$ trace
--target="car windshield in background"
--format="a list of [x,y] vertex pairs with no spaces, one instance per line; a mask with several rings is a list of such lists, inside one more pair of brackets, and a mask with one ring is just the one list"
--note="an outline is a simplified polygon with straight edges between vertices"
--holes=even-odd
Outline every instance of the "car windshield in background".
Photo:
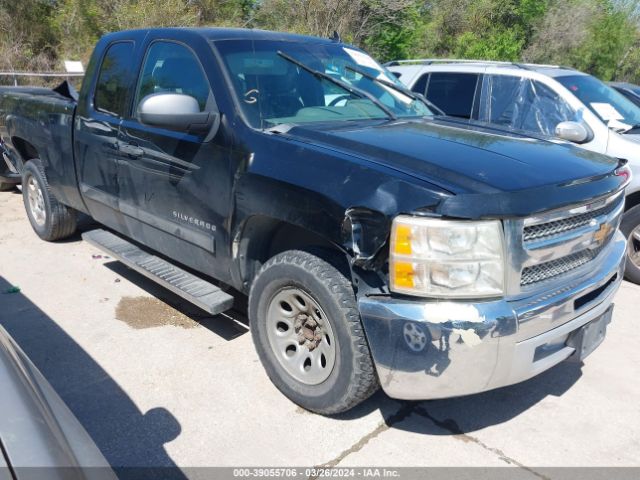
[[[377,119],[426,116],[433,114],[420,99],[411,98],[411,93],[403,94],[401,90],[405,88],[396,78],[364,52],[337,44],[309,43],[278,41],[223,40],[214,42],[230,75],[240,105],[250,124],[257,128],[269,128],[280,124]],[[385,84],[392,83],[397,89]]]
[[626,98],[621,94],[594,77],[587,75],[559,76],[555,79],[568,89],[607,125],[611,128],[625,132],[640,127],[640,108]]

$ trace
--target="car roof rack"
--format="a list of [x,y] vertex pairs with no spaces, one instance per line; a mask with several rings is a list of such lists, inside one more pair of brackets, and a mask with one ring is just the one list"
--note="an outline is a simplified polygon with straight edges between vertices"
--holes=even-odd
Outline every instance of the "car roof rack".
[[440,63],[484,64],[498,66],[510,66],[530,70],[537,67],[546,68],[570,69],[573,70],[573,68],[556,65],[546,64],[539,64],[525,63],[506,61],[481,60],[475,59],[460,59],[438,58],[431,58],[427,59],[418,59],[396,60],[385,63],[384,66],[397,66],[410,64],[425,65],[430,65]]

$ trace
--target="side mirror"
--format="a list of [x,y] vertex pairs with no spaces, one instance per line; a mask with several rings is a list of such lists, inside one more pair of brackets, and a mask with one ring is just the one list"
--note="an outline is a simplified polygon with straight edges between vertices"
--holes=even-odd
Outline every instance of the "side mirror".
[[589,140],[590,134],[586,127],[580,123],[572,121],[565,121],[557,124],[555,131],[556,136],[562,139],[578,144],[583,143]]
[[186,132],[198,132],[203,133],[208,131],[214,123],[217,113],[211,112],[201,112],[199,105],[196,99],[188,95],[175,93],[159,93],[149,95],[143,98],[139,105],[137,114],[140,122],[148,125]]

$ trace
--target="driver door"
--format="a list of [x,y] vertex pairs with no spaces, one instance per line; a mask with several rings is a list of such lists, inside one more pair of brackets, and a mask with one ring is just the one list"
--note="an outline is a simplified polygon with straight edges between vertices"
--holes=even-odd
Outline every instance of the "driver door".
[[141,102],[146,96],[162,93],[178,93],[191,96],[196,99],[202,112],[213,111],[215,104],[207,77],[197,55],[182,42],[158,39],[148,45],[137,84],[131,115],[122,122],[119,136],[120,166],[118,179],[120,195],[120,208],[127,218],[129,234],[134,238],[182,263],[215,276],[216,239],[225,217],[228,193],[217,181],[225,179],[228,166],[228,149],[223,148],[208,132],[179,131],[143,124],[135,115]]

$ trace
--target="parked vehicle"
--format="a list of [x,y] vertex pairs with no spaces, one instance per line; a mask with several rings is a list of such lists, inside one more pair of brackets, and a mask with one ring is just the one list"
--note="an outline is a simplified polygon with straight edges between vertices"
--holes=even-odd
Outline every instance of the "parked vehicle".
[[77,102],[61,95],[0,89],[0,132],[14,161],[22,164],[24,205],[35,232],[45,240],[61,239],[74,233],[76,211],[87,213],[110,229],[84,233],[85,239],[214,315],[231,307],[233,298],[215,281],[246,293],[253,341],[269,377],[287,397],[307,409],[327,415],[345,411],[370,396],[380,385],[392,397],[403,399],[443,398],[479,392],[523,381],[568,358],[580,360],[600,344],[611,315],[612,299],[621,281],[626,241],[618,230],[629,172],[623,161],[572,147],[536,140],[502,129],[481,127],[433,117],[422,98],[412,93],[363,51],[337,41],[265,31],[225,29],[155,29],[112,33],[98,41]]
[[448,115],[488,123],[538,137],[557,138],[572,142],[588,150],[627,160],[635,176],[627,189],[626,206],[621,228],[628,241],[627,261],[625,275],[631,282],[640,283],[640,108],[623,96],[594,77],[569,68],[553,66],[500,62],[426,59],[391,62],[388,67],[413,91],[423,94]]
[[610,82],[607,84],[623,95],[637,106],[640,107],[640,86],[629,83],[621,82]]
[[51,386],[2,326],[0,327],[0,412],[0,478],[15,480],[39,478],[56,479],[87,479],[116,480],[115,475],[91,438]]

